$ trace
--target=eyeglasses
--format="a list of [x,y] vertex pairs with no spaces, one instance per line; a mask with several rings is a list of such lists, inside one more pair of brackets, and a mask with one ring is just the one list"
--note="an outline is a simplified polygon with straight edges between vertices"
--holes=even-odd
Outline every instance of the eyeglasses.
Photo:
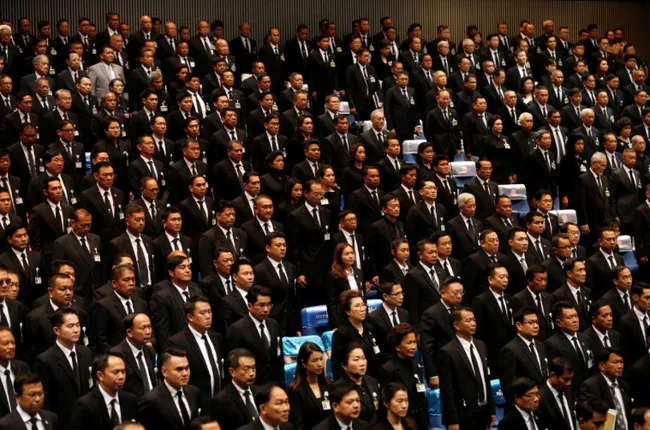
[[541,397],[541,393],[540,392],[537,392],[533,393],[529,393],[522,396],[528,399],[540,398]]

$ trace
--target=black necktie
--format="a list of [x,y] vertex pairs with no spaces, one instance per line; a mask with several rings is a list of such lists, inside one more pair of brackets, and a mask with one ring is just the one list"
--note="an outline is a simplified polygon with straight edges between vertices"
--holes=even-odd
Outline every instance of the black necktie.
[[289,285],[288,280],[286,275],[282,264],[280,262],[277,266],[279,273],[280,280],[283,285],[287,286]]
[[74,351],[70,353],[70,357],[72,361],[72,368],[75,381],[78,389],[81,390],[80,376],[78,363],[77,360],[75,352]]
[[36,176],[37,172],[36,171],[36,163],[35,163],[33,147],[29,146],[27,149],[28,153],[28,161],[29,165],[30,175],[32,177]]
[[373,202],[374,202],[378,204],[379,204],[377,197],[377,192],[373,190],[371,193],[371,198],[372,196]]
[[106,191],[104,193],[104,201],[108,212],[111,217],[113,216],[113,213],[111,204],[109,198],[109,193],[110,192]]
[[23,253],[21,255],[22,262],[24,270],[27,273],[29,273],[29,266],[25,251],[23,251]]
[[318,213],[318,209],[316,208],[315,207],[312,211],[313,217],[318,227],[320,228],[321,226]]
[[157,179],[157,174],[154,165],[153,161],[148,161],[147,163],[152,176],[156,181]]
[[636,183],[632,169],[631,168],[628,172],[631,184],[634,186],[632,187],[636,187]]
[[473,239],[476,240],[475,230],[474,229],[473,224],[469,218],[467,221],[467,225],[468,231]]
[[31,426],[31,430],[39,430],[37,425],[38,419],[36,417],[32,417],[30,421],[32,425]]
[[470,346],[470,357],[472,365],[477,382],[480,389],[479,396],[479,402],[484,404],[486,397],[485,388],[484,388],[480,370],[479,365],[474,353],[474,347],[473,342]]
[[408,192],[409,198],[414,204],[416,203],[415,200],[414,193],[413,195],[413,190],[409,190]]
[[270,349],[270,344],[269,339],[268,339],[264,330],[264,324],[260,322],[259,326],[260,332],[260,336],[264,350],[268,353]]
[[489,195],[491,195],[489,188],[488,183],[486,180],[484,183],[483,181],[483,185],[485,192]]
[[509,310],[508,312],[507,304],[506,304],[504,296],[500,296],[502,297],[499,297],[500,305],[503,313],[507,320],[510,321]]
[[146,260],[144,248],[143,249],[141,238],[136,239],[137,257],[138,272],[142,286],[146,286],[150,285],[149,270]]
[[237,164],[235,167],[236,173],[238,177],[240,184],[243,180],[243,178],[241,170],[242,165],[241,164]]
[[231,281],[229,277],[226,281],[226,294],[229,294],[232,290],[231,285]]
[[143,384],[144,392],[146,393],[150,391],[152,387],[151,387],[149,378],[142,350],[137,356],[140,376],[142,380]]
[[193,176],[197,176],[198,173],[197,172],[196,165],[194,164],[192,164],[191,168],[192,174]]
[[541,244],[541,240],[537,239],[536,243],[536,247],[538,252],[542,259],[545,259],[545,255],[542,248]]
[[[5,370],[5,382],[6,390],[10,406],[11,406],[11,411],[15,411],[16,407],[16,400],[15,398],[13,384],[11,378],[11,372],[9,369]],[[3,316],[4,318],[4,313]]]
[[575,427],[573,426],[575,425],[571,425],[572,418],[570,416],[566,408],[565,403],[564,396],[563,392],[559,392],[558,397],[559,401],[562,406],[562,415],[567,427],[569,430]]
[[246,401],[246,406],[250,414],[253,419],[257,418],[258,415],[257,410],[251,399],[251,394],[250,390],[245,390],[244,394]]
[[65,229],[62,218],[61,211],[59,206],[56,207],[55,215],[55,219],[58,227],[61,227],[61,231],[63,232],[66,230]]
[[430,274],[430,278],[433,284],[435,289],[439,292],[439,285],[436,279],[435,273],[434,269],[430,269],[429,274]]
[[624,299],[623,301],[625,305],[626,305],[628,309],[631,309],[630,300],[629,301],[629,296],[628,292],[625,292],[624,295]]
[[111,421],[113,425],[118,425],[120,424],[120,420],[116,409],[117,401],[116,399],[112,399],[110,403],[111,405]]
[[133,313],[133,308],[129,299],[128,301],[126,301],[127,314],[129,314]]
[[214,390],[213,395],[220,391],[220,375],[212,349],[210,346],[207,335],[203,334],[202,339],[205,343],[207,353],[213,376],[213,384]]
[[199,212],[200,212],[203,219],[204,223],[208,224],[209,223],[208,216],[206,209],[205,202],[204,200],[201,200],[197,202],[199,207]]
[[181,389],[177,394],[178,403],[181,414],[181,416],[184,426],[186,426],[187,427],[190,422],[191,419],[188,411],[183,400],[183,393]]
[[585,361],[582,351],[579,345],[577,336],[574,336],[572,339],[573,344],[577,355],[578,355],[581,362],[584,363]]
[[174,250],[180,250],[179,242],[180,242],[179,238],[174,238],[172,242],[173,242]]
[[399,323],[397,319],[397,313],[398,312],[394,311],[392,313],[392,319],[393,327],[394,327],[399,324]]
[[272,146],[272,151],[276,151],[278,150],[277,145],[276,136],[272,136],[272,143],[271,148]]
[[539,369],[541,374],[543,374],[543,371],[541,367],[540,368],[541,364],[539,361],[536,353],[534,341],[531,341],[529,344],[529,349],[531,354],[535,359],[535,363],[537,363]]
[[544,153],[545,159],[547,166],[548,170],[551,171],[551,163],[548,151],[545,151]]
[[344,149],[345,147],[346,155],[349,151],[349,147],[347,138],[347,134],[344,134],[342,140],[343,138]]

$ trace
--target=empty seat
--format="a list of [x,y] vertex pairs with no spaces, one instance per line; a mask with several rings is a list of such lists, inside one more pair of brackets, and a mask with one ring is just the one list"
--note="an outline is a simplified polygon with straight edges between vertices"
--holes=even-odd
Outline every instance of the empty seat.
[[575,210],[569,209],[565,209],[563,210],[554,210],[550,212],[558,216],[558,222],[560,226],[561,226],[568,222],[575,223],[577,224],[577,215]]
[[476,166],[474,162],[470,161],[455,161],[450,163],[451,172],[451,176],[453,176],[456,181],[459,190],[470,180],[476,176]]
[[328,322],[327,305],[320,305],[318,306],[313,306],[302,309],[301,313],[302,331],[303,335],[315,335],[322,331],[328,327]]

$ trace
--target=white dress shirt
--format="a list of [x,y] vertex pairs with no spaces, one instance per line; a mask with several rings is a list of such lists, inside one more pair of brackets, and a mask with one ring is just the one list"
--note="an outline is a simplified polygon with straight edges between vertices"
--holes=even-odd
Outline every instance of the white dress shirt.
[[[173,402],[182,421],[182,415],[180,407],[178,403],[178,399],[177,394],[179,391],[168,384],[165,379],[164,383],[167,388],[172,396]],[[182,399],[187,412],[190,414],[190,420],[191,418],[191,409],[186,396],[183,392]],[[186,425],[189,423],[183,423]]]
[[[212,394],[214,395],[217,387],[214,386],[215,379],[220,379],[222,375],[213,375],[213,371],[212,367],[210,363],[209,355],[206,347],[206,343],[203,339],[203,334],[202,334],[195,330],[192,326],[188,324],[188,327],[190,331],[194,336],[198,345],[209,373],[210,374],[210,378]],[[217,368],[217,372],[219,372],[219,365],[218,356],[213,344],[206,331],[207,346],[210,348],[213,359],[214,358]]]
[[[483,364],[482,366],[483,361],[478,351],[478,348],[474,344],[473,353],[475,358],[478,365],[478,370],[480,374],[480,380],[483,387],[483,391],[486,395],[491,395],[486,386],[485,381],[484,369]],[[473,345],[473,339],[471,342],[457,336],[457,340],[458,339],[467,357],[469,362],[472,363],[470,352],[470,346]]]
[[99,390],[106,405],[106,408],[108,412],[109,418],[112,413],[112,401],[115,400],[115,409],[120,422],[122,422],[121,407],[120,408],[119,396],[112,397],[102,388],[100,384],[97,384]]

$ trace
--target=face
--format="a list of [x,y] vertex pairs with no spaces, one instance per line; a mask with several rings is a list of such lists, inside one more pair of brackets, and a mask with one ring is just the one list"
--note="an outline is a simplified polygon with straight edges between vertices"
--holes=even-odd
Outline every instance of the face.
[[615,353],[611,353],[607,361],[598,365],[600,371],[607,376],[611,378],[618,378],[622,377],[624,368],[624,361],[622,356]]
[[233,143],[231,149],[228,150],[228,155],[232,160],[236,162],[240,162],[242,160],[243,156],[243,145],[239,143]]
[[194,327],[198,327],[204,330],[206,330],[210,328],[212,324],[212,312],[210,303],[200,302],[196,302],[195,305],[194,312],[187,315],[188,322]]
[[31,415],[35,415],[43,406],[45,393],[41,381],[33,384],[25,384],[22,388],[22,394],[16,396],[16,401],[24,411]]
[[529,339],[537,337],[539,333],[539,321],[537,315],[534,313],[524,315],[522,323],[517,322],[516,325],[517,332],[524,337]]
[[109,356],[107,366],[104,370],[97,373],[97,376],[102,386],[108,388],[113,391],[118,391],[123,388],[126,377],[126,370],[124,360],[115,356]]
[[516,397],[516,404],[522,409],[526,411],[533,411],[537,409],[539,405],[540,395],[539,388],[535,386],[529,390],[521,397]]
[[367,305],[363,299],[359,297],[351,299],[350,306],[350,310],[346,312],[350,319],[354,319],[358,321],[364,321],[367,315]]
[[178,357],[172,356],[161,368],[163,376],[166,382],[173,387],[183,387],[188,384],[190,376],[190,366],[187,357]]
[[235,220],[235,212],[234,208],[224,208],[222,212],[216,214],[216,218],[219,225],[227,229],[231,228],[234,224]]
[[[266,221],[270,220],[273,215],[273,201],[269,198],[258,198],[254,205],[256,214],[261,220]],[[259,193],[259,187],[257,191]]]
[[346,246],[343,250],[341,256],[341,260],[344,266],[348,267],[352,267],[354,265],[355,259],[355,252],[352,246]]
[[78,342],[80,337],[81,330],[78,316],[73,314],[68,314],[64,316],[64,322],[59,326],[53,328],[54,332],[59,340],[63,342],[73,344]]
[[506,268],[500,267],[494,270],[493,276],[488,276],[488,280],[490,287],[494,290],[498,292],[503,292],[507,287],[509,279],[509,276]]
[[366,374],[367,366],[367,361],[362,348],[356,348],[350,352],[347,362],[343,364],[343,368],[348,375],[357,376],[363,376]]
[[249,183],[244,184],[245,191],[252,196],[256,196],[259,193],[261,185],[260,177],[258,176],[251,176],[248,182]]
[[632,298],[637,308],[643,312],[647,312],[650,308],[650,289],[643,289],[641,295],[632,294]]
[[435,151],[431,145],[427,145],[420,153],[420,155],[423,161],[424,162],[428,164],[431,163],[435,155]]
[[[321,155],[320,145],[312,144],[308,146],[305,152],[305,157],[309,160],[314,162],[319,160]],[[309,129],[308,133],[311,133],[312,124],[310,119],[306,119],[303,123],[303,127],[308,125]],[[309,122],[309,124],[306,123]]]
[[570,309],[563,309],[561,315],[556,316],[556,325],[560,328],[566,332],[570,334],[574,334],[578,331],[580,322],[578,314],[576,308]]
[[14,234],[7,239],[10,245],[14,248],[21,251],[25,249],[29,243],[29,237],[27,233],[26,229],[22,228],[17,230]]
[[599,243],[601,247],[605,252],[609,253],[613,252],[617,245],[617,236],[615,232],[611,231],[606,231],[601,234],[601,239],[600,237]]
[[[294,201],[298,201],[303,195],[303,189],[302,184],[297,183],[293,186],[291,190],[291,199]],[[321,189],[322,191],[322,186]]]
[[266,421],[274,425],[277,425],[287,423],[289,419],[290,404],[289,399],[285,391],[279,387],[274,387],[271,392],[269,400],[267,403],[260,405],[260,415],[264,417]]
[[613,281],[615,286],[619,289],[624,291],[628,291],[631,287],[633,282],[633,278],[630,269],[626,268],[619,272]]
[[90,230],[92,223],[92,217],[89,213],[88,215],[83,214],[78,215],[79,220],[78,221],[71,217],[71,227],[75,234],[81,237],[85,237]]
[[391,251],[393,255],[399,262],[404,263],[407,261],[410,255],[410,249],[408,245],[409,244],[400,244],[397,248]]
[[500,198],[497,203],[496,207],[496,211],[498,215],[504,218],[510,218],[512,215],[512,203],[510,199],[508,198]]
[[11,211],[11,197],[9,193],[7,192],[0,192],[0,214],[6,215],[7,214]]
[[131,297],[135,293],[136,285],[136,277],[134,272],[129,270],[124,270],[122,272],[117,280],[112,281],[112,284],[115,291],[123,297],[126,298]]
[[322,185],[318,183],[313,183],[310,190],[308,190],[305,194],[306,201],[312,206],[317,206],[322,198],[324,194]]
[[477,171],[477,176],[479,176],[482,180],[486,181],[490,179],[493,170],[491,162],[487,161],[482,161],[481,160],[479,169]]
[[387,202],[385,207],[383,209],[386,216],[390,217],[395,218],[399,217],[400,211],[400,204],[399,200],[396,198]]
[[474,336],[476,329],[476,321],[473,311],[463,310],[460,316],[460,321],[452,323],[458,334],[466,336]]
[[139,235],[144,230],[145,220],[145,215],[144,211],[140,212],[136,212],[131,215],[126,217],[126,226],[129,231],[133,234]]
[[613,325],[613,315],[611,307],[608,305],[601,307],[596,315],[592,316],[592,321],[593,325],[600,329],[601,331],[608,330],[612,329]]
[[255,303],[248,303],[248,307],[249,311],[254,318],[259,321],[265,321],[268,317],[272,308],[271,297],[259,295]]
[[425,181],[420,190],[420,195],[424,200],[428,202],[432,201],[436,199],[438,190],[437,187],[433,181]]
[[374,117],[371,120],[373,126],[376,130],[380,130],[383,129],[385,122],[385,118],[383,113],[376,113]]
[[403,337],[401,343],[395,347],[398,354],[403,357],[408,357],[413,358],[417,349],[417,339],[415,333],[410,333]]
[[[233,279],[238,287],[247,291],[253,285],[254,281],[254,274],[253,267],[249,265],[244,264],[239,267],[238,272],[233,275]],[[262,296],[258,297],[258,301],[262,300]],[[260,306],[258,309],[264,310],[264,308]],[[249,305],[249,311],[251,306]]]
[[0,359],[5,360],[10,360],[14,359],[15,355],[16,347],[15,339],[11,331],[6,329],[0,332]]
[[434,244],[425,244],[423,250],[418,254],[421,261],[427,265],[432,266],[436,262],[438,254],[437,251],[437,246]]
[[475,199],[470,199],[466,201],[464,205],[459,208],[461,213],[467,218],[470,218],[474,216],[476,209],[476,203]]

